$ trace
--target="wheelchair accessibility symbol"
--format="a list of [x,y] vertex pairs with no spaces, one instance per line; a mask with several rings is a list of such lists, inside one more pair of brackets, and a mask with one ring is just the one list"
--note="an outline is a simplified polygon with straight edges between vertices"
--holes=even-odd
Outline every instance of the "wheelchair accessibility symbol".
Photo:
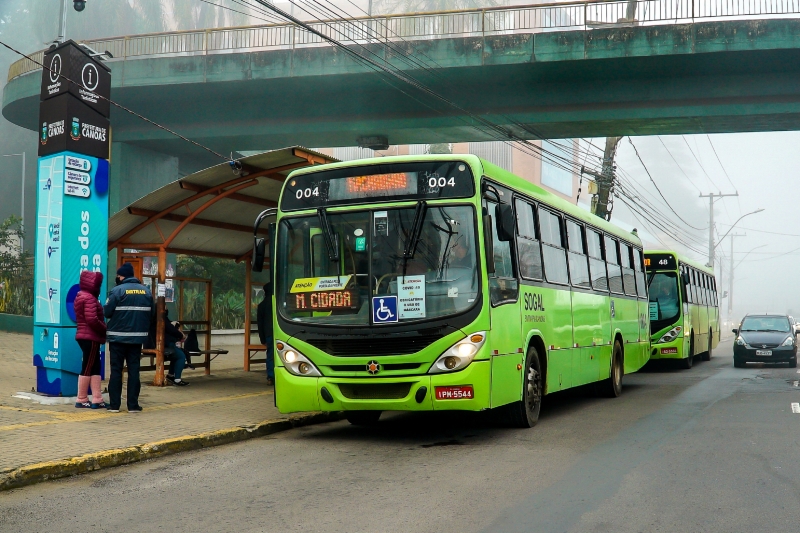
[[398,322],[398,315],[397,310],[398,304],[398,300],[397,296],[379,296],[372,298],[373,323],[377,324],[384,323],[393,323]]

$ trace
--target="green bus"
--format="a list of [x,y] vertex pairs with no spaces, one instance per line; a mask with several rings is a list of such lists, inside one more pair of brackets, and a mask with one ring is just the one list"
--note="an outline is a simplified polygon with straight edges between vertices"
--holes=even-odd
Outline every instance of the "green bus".
[[649,358],[649,322],[642,247],[639,238],[472,154],[390,157],[324,165],[294,171],[284,183],[277,211],[273,255],[275,371],[276,405],[282,413],[309,411],[344,411],[352,424],[376,423],[382,411],[483,410],[499,408],[513,426],[532,427],[538,420],[542,395],[594,382],[610,397],[620,395],[623,374],[637,371]]
[[645,265],[647,272],[649,291],[649,313],[652,347],[650,359],[677,359],[683,368],[691,369],[695,357],[699,355],[702,360],[708,361],[720,340],[720,329],[717,288],[713,269],[694,261],[685,258],[672,251],[659,251],[645,252]]

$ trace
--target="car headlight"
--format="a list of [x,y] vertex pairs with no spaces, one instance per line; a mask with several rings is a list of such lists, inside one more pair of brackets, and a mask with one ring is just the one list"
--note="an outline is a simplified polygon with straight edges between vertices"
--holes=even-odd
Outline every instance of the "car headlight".
[[429,373],[440,373],[457,371],[462,369],[469,365],[485,342],[485,332],[481,331],[470,335],[455,344],[441,355],[430,368]]
[[659,339],[658,343],[663,343],[670,342],[674,340],[679,337],[683,327],[677,326],[667,332]]
[[794,337],[792,336],[788,336],[782,344],[781,346],[790,346],[794,345]]
[[736,340],[737,345],[742,346],[744,346],[746,343],[742,337],[740,335]]
[[275,344],[276,350],[285,368],[291,373],[298,376],[311,377],[321,377],[321,373],[309,359],[298,351],[282,341],[277,341]]

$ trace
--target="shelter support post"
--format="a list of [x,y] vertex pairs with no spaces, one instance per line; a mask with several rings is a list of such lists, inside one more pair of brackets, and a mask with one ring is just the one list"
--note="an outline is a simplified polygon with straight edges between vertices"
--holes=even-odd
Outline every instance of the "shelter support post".
[[251,280],[252,276],[251,269],[251,261],[245,261],[246,276],[245,283],[245,305],[244,336],[244,371],[249,372],[250,370],[250,353],[251,331],[252,315],[251,317],[252,301],[252,295]]
[[166,259],[167,253],[164,248],[160,248],[158,252],[157,294],[156,305],[156,369],[153,386],[165,386],[164,368],[165,338],[165,328],[164,324],[165,310],[165,296],[161,294],[160,287],[164,285],[166,281]]

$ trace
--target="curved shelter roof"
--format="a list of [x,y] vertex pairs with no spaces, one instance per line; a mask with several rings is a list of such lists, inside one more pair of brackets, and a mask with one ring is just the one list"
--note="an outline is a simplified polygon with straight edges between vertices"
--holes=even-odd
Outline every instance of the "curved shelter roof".
[[291,171],[298,168],[337,161],[328,156],[298,146],[265,152],[240,159],[241,170],[236,171],[226,162],[182,178],[152,192],[113,215],[109,223],[109,249],[165,250],[169,252],[193,255],[202,255],[240,260],[248,256],[253,248],[252,229],[254,220],[260,212],[269,207],[276,207],[283,182]]

